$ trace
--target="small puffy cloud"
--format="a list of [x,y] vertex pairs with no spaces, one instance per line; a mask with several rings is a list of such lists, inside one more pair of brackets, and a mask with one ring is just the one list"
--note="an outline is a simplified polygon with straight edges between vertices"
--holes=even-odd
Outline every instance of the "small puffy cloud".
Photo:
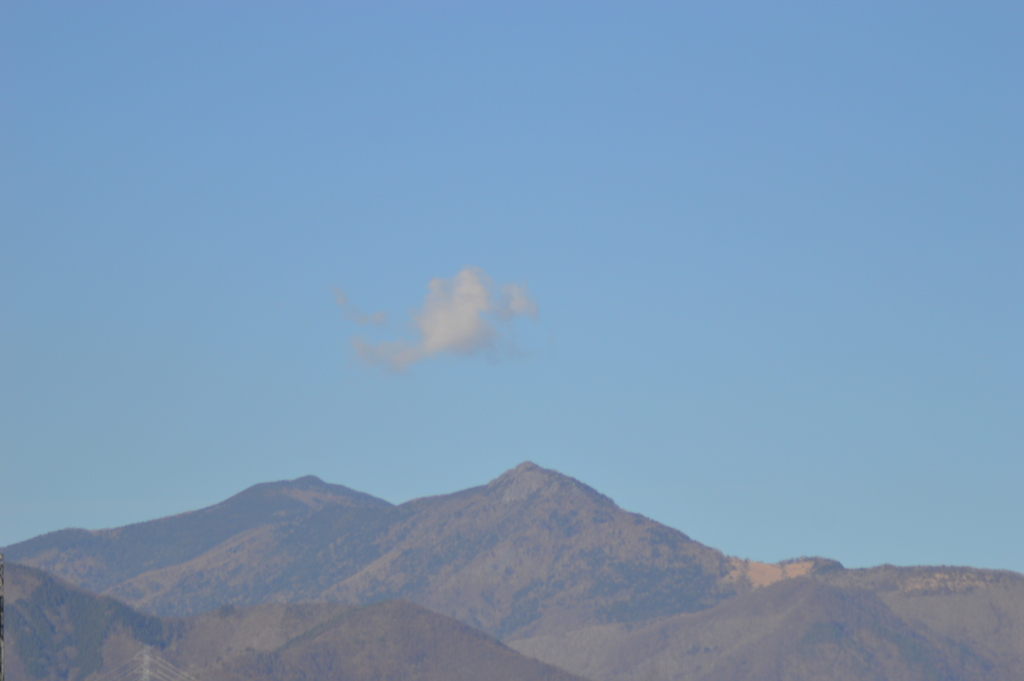
[[[354,349],[367,363],[384,365],[396,371],[403,370],[413,363],[431,356],[447,352],[462,355],[469,355],[494,347],[500,333],[494,322],[506,322],[517,316],[537,316],[537,305],[524,286],[516,284],[505,284],[496,297],[493,292],[494,287],[488,276],[480,268],[466,267],[450,279],[437,278],[429,282],[427,296],[421,309],[414,314],[413,325],[418,338],[415,342],[389,341],[373,344],[356,337],[352,342]],[[348,301],[339,299],[339,304],[348,305]]]
[[425,355],[446,351],[468,354],[491,345],[495,334],[494,328],[483,315],[491,310],[487,279],[481,269],[465,268],[451,280],[437,278],[429,281],[429,292],[422,310],[416,317],[416,325],[422,335],[422,349]]

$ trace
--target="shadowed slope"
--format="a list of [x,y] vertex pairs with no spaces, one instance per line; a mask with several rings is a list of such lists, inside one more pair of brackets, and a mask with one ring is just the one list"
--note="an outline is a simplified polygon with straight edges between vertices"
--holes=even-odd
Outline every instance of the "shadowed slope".
[[99,596],[71,586],[41,571],[14,564],[8,563],[5,570],[5,634],[6,680],[11,681],[22,679],[83,679],[103,668],[103,650],[109,638],[116,634],[126,635],[140,644],[162,646],[169,640],[170,632],[167,623],[153,616],[139,613],[112,598]]
[[7,681],[95,681],[112,670],[128,669],[143,646],[152,647],[153,655],[204,681],[295,679],[366,681],[378,679],[459,680],[581,681],[578,677],[523,656],[482,633],[451,619],[409,603],[387,602],[361,608],[324,603],[227,608],[184,620],[166,620],[136,612],[115,600],[75,588],[37,570],[13,564],[8,566],[9,603]]
[[398,601],[390,601],[344,612],[272,652],[248,653],[206,674],[207,681],[274,681],[281,679],[320,681],[340,680],[417,679],[425,681],[513,681],[517,679],[543,681],[581,681],[579,677],[521,655],[478,631],[410,603]]

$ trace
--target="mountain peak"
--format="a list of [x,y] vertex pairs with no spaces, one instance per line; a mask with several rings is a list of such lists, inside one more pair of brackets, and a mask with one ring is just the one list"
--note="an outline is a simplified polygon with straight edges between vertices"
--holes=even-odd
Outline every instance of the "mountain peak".
[[499,494],[503,503],[511,503],[520,501],[537,494],[545,497],[559,495],[592,497],[607,503],[613,503],[611,499],[571,477],[554,470],[543,468],[530,461],[525,461],[507,471],[497,478],[488,483],[487,488]]
[[524,461],[488,483],[488,488],[509,487],[514,487],[521,490],[525,495],[544,487],[562,481],[567,481],[572,479],[556,471],[543,468],[529,461]]
[[531,461],[527,460],[521,463],[511,470],[514,472],[520,471],[537,470],[544,470],[541,467]]

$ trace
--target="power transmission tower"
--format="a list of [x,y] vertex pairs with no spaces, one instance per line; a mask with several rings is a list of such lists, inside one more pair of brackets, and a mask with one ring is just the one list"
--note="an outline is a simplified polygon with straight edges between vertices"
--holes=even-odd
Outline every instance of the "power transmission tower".
[[177,668],[162,658],[160,654],[147,647],[143,647],[141,651],[128,661],[98,677],[97,681],[198,681],[195,677]]

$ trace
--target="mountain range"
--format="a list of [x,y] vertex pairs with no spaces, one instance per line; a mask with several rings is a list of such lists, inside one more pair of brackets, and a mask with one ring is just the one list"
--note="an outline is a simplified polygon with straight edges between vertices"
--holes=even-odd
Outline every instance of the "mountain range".
[[[942,567],[844,569],[838,562],[814,557],[770,565],[729,557],[653,520],[620,509],[607,497],[568,476],[525,462],[483,486],[397,505],[312,477],[258,485],[206,509],[109,530],[60,530],[6,548],[8,559],[47,572],[77,587],[114,599],[139,617],[156,617],[166,627],[230,607],[346,608],[346,618],[364,617],[382,631],[413,615],[454,620],[511,654],[512,650],[594,681],[645,681],[649,679],[1024,679],[1024,576],[1011,572]],[[282,678],[293,678],[305,653],[293,646],[260,663]],[[218,666],[218,674],[245,668],[256,679],[252,660]],[[401,613],[390,625],[384,613]]]

